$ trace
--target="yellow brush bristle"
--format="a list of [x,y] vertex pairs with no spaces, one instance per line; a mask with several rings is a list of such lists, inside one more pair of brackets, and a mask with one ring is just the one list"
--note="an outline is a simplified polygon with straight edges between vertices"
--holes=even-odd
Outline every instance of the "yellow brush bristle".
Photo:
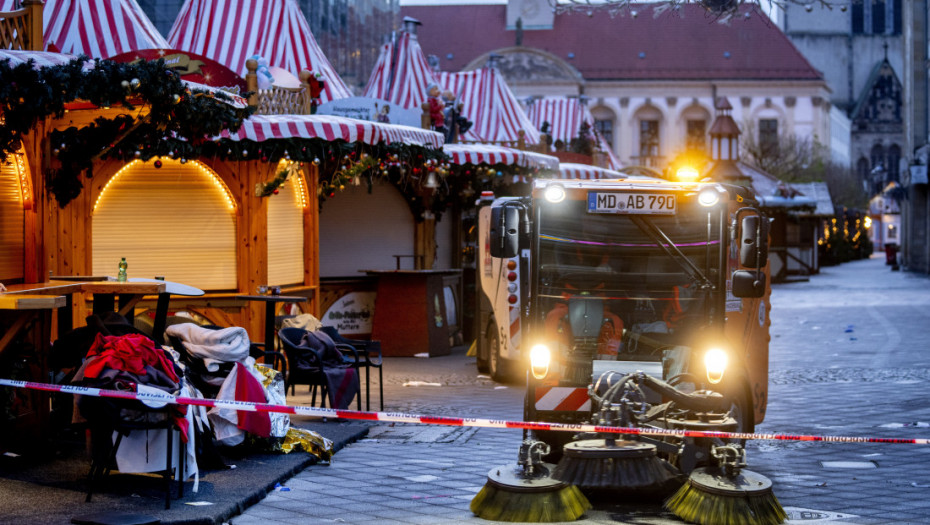
[[732,496],[727,496],[703,491],[689,483],[685,483],[665,504],[665,508],[683,520],[701,525],[779,525],[787,519],[787,514],[778,501],[774,493],[768,492],[750,496],[740,494]]
[[528,522],[545,523],[571,521],[577,520],[591,507],[590,503],[577,487],[569,485],[557,490],[544,492],[513,492],[489,483],[484,486],[471,502],[470,508],[477,516],[488,520],[508,522]]

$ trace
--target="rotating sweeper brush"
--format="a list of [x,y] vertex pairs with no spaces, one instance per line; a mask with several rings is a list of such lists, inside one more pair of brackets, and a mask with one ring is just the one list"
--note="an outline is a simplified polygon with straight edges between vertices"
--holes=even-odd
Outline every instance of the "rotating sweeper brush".
[[787,515],[772,491],[772,482],[763,475],[745,469],[745,452],[739,445],[714,446],[711,454],[717,465],[695,469],[691,474],[688,481],[665,503],[665,508],[683,520],[702,525],[776,525],[785,521]]
[[517,463],[512,463],[493,468],[488,474],[488,481],[471,502],[470,509],[479,517],[489,520],[511,522],[555,522],[574,521],[583,515],[592,505],[576,486],[553,479],[550,474],[555,465],[542,462],[541,457],[549,453],[549,446],[542,442],[526,440],[521,446]]

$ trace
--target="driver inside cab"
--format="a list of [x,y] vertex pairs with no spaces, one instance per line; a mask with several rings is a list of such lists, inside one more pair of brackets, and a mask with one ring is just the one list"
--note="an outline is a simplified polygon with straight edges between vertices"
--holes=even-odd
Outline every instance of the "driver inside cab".
[[[589,337],[596,335],[596,359],[616,360],[620,349],[623,331],[623,320],[607,308],[608,295],[606,289],[612,271],[608,263],[607,245],[598,241],[586,221],[582,229],[582,239],[576,240],[566,239],[564,243],[556,252],[556,260],[562,272],[556,286],[561,289],[562,299],[556,302],[545,318],[545,332],[548,340],[571,349]],[[578,327],[580,318],[588,317],[591,311],[597,314],[599,327],[585,334],[575,334],[572,327]]]

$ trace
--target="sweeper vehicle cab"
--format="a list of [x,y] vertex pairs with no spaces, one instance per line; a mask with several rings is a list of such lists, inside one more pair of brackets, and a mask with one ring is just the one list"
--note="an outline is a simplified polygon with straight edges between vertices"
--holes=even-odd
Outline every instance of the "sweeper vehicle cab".
[[[478,314],[483,337],[479,337],[478,360],[498,376],[508,362],[526,371],[525,420],[572,424],[592,422],[614,425],[750,432],[765,418],[768,388],[769,295],[767,255],[768,223],[749,188],[713,182],[620,179],[588,181],[537,180],[529,197],[502,197],[479,210],[478,269],[484,311]],[[697,439],[640,439],[685,474],[709,458],[712,446]],[[551,459],[560,458],[563,446],[582,437],[567,432],[539,431],[534,436],[552,446]]]

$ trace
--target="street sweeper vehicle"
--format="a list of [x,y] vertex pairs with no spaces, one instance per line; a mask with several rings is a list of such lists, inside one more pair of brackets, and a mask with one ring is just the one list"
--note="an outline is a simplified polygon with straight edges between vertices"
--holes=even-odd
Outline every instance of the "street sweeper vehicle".
[[[626,410],[611,409],[623,423],[748,432],[764,419],[768,390],[769,297],[767,256],[768,220],[757,207],[750,188],[713,182],[620,179],[588,181],[536,180],[531,197],[503,197],[479,209],[479,270],[482,335],[479,339],[478,360],[499,376],[507,363],[527,372],[525,420],[570,423],[595,421],[603,405],[630,405]],[[682,451],[679,445],[672,455],[689,470],[707,458],[710,449]],[[558,458],[570,434],[541,431],[535,436],[552,447],[551,458]],[[630,374],[640,374],[619,390],[609,388]]]

